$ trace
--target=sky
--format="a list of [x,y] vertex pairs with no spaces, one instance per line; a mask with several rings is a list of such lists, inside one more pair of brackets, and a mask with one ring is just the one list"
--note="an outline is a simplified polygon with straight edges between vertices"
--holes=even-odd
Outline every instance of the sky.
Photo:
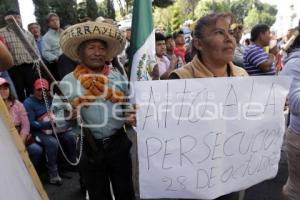
[[[31,23],[36,21],[34,14],[34,6],[32,2],[32,0],[18,0],[19,2],[20,10],[22,18],[24,28],[25,27],[27,27],[27,24]],[[272,4],[276,4],[273,2],[280,2],[277,0],[262,0],[260,1],[267,2]],[[79,1],[81,0],[77,0]]]
[[[23,27],[25,27],[26,28],[29,23],[36,22],[36,19],[34,15],[34,6],[32,0],[18,0],[20,9],[21,16],[22,18]],[[77,2],[83,1],[81,0],[77,0]]]
[[34,15],[34,6],[32,2],[32,0],[18,0],[19,2],[20,12],[22,19],[23,27],[26,28],[29,23],[36,22],[36,19]]

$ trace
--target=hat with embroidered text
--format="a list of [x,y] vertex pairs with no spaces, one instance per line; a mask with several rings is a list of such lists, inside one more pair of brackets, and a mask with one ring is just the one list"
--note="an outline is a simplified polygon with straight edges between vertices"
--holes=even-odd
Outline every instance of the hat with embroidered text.
[[122,52],[125,46],[125,38],[121,31],[115,26],[109,23],[102,21],[98,21],[94,22],[88,21],[90,22],[80,23],[72,26],[68,28],[61,34],[60,39],[60,44],[63,51],[68,57],[74,60],[79,60],[78,47],[84,42],[91,40],[99,40],[104,41],[107,45],[107,60],[111,59]]

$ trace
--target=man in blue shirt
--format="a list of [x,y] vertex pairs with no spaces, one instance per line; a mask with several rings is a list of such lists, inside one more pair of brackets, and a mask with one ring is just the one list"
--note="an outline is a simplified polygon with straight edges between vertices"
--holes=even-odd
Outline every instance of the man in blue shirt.
[[56,80],[60,80],[61,78],[58,73],[58,68],[57,64],[60,56],[62,53],[62,51],[59,43],[59,39],[61,34],[63,30],[60,27],[60,21],[59,16],[55,13],[49,13],[47,17],[47,22],[49,29],[45,35],[43,36],[42,45],[42,55],[48,63],[48,67],[51,72],[56,79]]
[[41,29],[40,25],[36,22],[34,22],[29,24],[28,25],[28,31],[33,35],[36,42],[36,44],[38,48],[40,54],[41,56],[42,51],[41,46],[42,44]]
[[248,74],[252,76],[263,75],[275,75],[275,68],[274,64],[276,52],[275,49],[271,49],[269,54],[264,49],[264,47],[268,47],[271,39],[269,26],[264,24],[258,24],[253,27],[251,31],[251,38],[252,44],[248,46],[245,50],[244,55],[244,68],[248,73]]

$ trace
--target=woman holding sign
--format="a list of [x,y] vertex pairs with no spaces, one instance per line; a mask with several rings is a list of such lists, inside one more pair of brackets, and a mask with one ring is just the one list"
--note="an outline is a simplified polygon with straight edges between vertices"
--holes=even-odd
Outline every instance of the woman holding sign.
[[[197,22],[193,34],[193,48],[192,52],[193,56],[193,60],[183,67],[172,72],[169,79],[183,79],[198,78],[219,77],[248,76],[247,72],[243,69],[232,64],[234,53],[236,46],[236,42],[229,27],[234,22],[234,18],[231,14],[225,13],[214,13],[201,17]],[[236,192],[216,198],[219,200],[235,200],[242,199],[242,192],[238,193]]]

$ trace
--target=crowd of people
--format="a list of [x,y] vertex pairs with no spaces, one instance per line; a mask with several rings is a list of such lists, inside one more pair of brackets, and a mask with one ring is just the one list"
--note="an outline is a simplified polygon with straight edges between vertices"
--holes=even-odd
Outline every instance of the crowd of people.
[[[61,89],[68,103],[64,103],[63,98],[58,95],[51,95],[51,84],[53,80],[42,77],[37,73],[35,63],[29,51],[26,49],[10,24],[0,29],[0,64],[2,68],[0,83],[0,94],[6,105],[12,120],[21,137],[35,167],[45,163],[49,177],[49,183],[59,185],[63,184],[58,169],[59,144],[61,145],[70,161],[76,163],[77,159],[76,154],[79,146],[77,141],[79,133],[84,132],[82,156],[78,166],[82,181],[88,192],[91,200],[102,199],[112,199],[110,183],[115,200],[128,200],[135,199],[135,195],[132,176],[132,163],[130,154],[131,142],[127,137],[124,125],[135,126],[135,108],[127,103],[128,90],[129,58],[131,28],[121,31],[113,21],[108,19],[91,20],[73,25],[64,30],[60,26],[60,20],[57,14],[49,13],[45,21],[50,29],[42,36],[40,25],[35,22],[28,25],[28,32],[23,28],[20,14],[15,11],[8,11],[6,16],[13,16],[25,35],[56,80],[61,82]],[[295,200],[300,199],[300,165],[298,161],[300,154],[300,79],[300,27],[288,30],[286,37],[279,39],[273,36],[268,25],[260,23],[252,27],[249,40],[242,43],[243,25],[236,21],[231,13],[213,13],[200,18],[191,31],[177,31],[171,34],[160,31],[155,33],[156,55],[157,63],[154,68],[153,79],[176,79],[232,77],[241,76],[264,76],[288,75],[294,77],[288,98],[290,118],[287,134],[287,152],[289,168],[289,178],[283,189],[283,199]],[[242,200],[244,191],[223,195],[217,200]],[[115,33],[88,31],[103,28]],[[84,126],[92,124],[102,124],[101,127]],[[191,34],[187,41],[186,33]],[[14,66],[8,69],[9,64]]]

